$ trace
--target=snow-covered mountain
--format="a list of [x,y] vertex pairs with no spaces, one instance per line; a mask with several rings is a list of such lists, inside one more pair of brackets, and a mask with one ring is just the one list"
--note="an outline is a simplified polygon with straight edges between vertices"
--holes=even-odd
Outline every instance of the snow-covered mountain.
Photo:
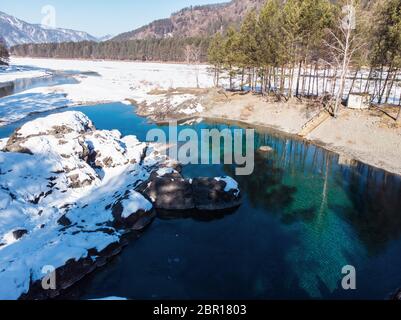
[[101,42],[107,41],[110,40],[116,36],[114,35],[109,34],[98,38],[98,41]]
[[55,29],[47,28],[38,24],[31,24],[21,20],[0,11],[0,35],[5,41],[8,46],[27,43],[43,43],[76,42],[88,40],[89,41],[98,41],[98,39],[85,32],[59,28]]

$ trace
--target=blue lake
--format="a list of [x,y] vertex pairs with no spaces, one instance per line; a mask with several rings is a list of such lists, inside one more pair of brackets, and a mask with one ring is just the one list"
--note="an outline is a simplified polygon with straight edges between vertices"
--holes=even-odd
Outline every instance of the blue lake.
[[[339,164],[339,156],[296,138],[264,130],[257,130],[255,138],[256,147],[269,144],[275,151],[269,154],[255,153],[255,172],[249,176],[235,176],[233,165],[187,165],[182,172],[188,177],[230,175],[239,182],[244,199],[243,205],[234,213],[223,216],[168,219],[157,218],[139,239],[131,242],[117,258],[85,279],[67,293],[65,297],[84,299],[117,296],[133,299],[313,299],[385,299],[401,285],[401,178],[360,163],[350,166]],[[149,129],[157,127],[136,115],[133,107],[117,103],[67,109],[82,111],[90,117],[98,129],[119,129],[123,135],[133,134],[143,141]],[[347,265],[355,266],[357,290],[342,290],[342,268]],[[190,126],[198,131],[205,128],[239,128],[239,126],[209,121]],[[35,115],[15,124],[0,128],[0,137],[8,136],[15,128],[39,115]]]

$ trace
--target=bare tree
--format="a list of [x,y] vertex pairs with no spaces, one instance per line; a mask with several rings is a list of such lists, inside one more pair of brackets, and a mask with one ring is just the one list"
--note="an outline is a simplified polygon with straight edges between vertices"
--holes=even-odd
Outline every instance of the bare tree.
[[342,9],[342,17],[339,18],[337,24],[333,30],[328,30],[330,40],[325,41],[326,46],[328,47],[333,61],[334,61],[336,71],[338,71],[339,77],[339,88],[335,94],[335,100],[333,110],[334,117],[338,117],[338,111],[344,95],[345,86],[347,74],[351,63],[356,52],[362,48],[365,44],[362,38],[356,31],[357,23],[357,9],[355,0],[346,0]]
[[192,54],[192,45],[186,45],[184,49],[184,52],[185,60],[187,64],[191,64]]
[[200,87],[199,82],[199,78],[200,68],[199,64],[200,64],[201,53],[201,48],[193,45],[187,45],[184,49],[184,53],[186,60],[187,64],[194,64],[194,68],[197,86],[198,89]]

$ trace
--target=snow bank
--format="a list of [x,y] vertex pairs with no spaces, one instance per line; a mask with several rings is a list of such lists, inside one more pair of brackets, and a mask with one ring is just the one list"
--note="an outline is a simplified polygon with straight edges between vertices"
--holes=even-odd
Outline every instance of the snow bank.
[[152,204],[147,200],[146,200],[144,196],[137,192],[133,191],[131,191],[129,195],[128,199],[122,201],[122,204],[124,209],[122,213],[122,218],[126,218],[130,217],[133,213],[140,211],[144,211],[146,212],[151,210],[152,208]]
[[[199,87],[204,88],[213,87],[213,78],[209,71],[207,66],[199,66],[171,64],[145,63],[114,61],[88,61],[22,58],[12,58],[11,63],[23,66],[34,66],[40,70],[44,68],[61,71],[96,72],[99,76],[78,75],[74,77],[80,82],[76,84],[70,84],[41,88],[37,88],[24,92],[24,95],[12,95],[6,100],[0,99],[0,106],[8,106],[7,112],[0,112],[0,122],[11,122],[27,115],[27,111],[32,112],[36,109],[40,111],[53,107],[68,106],[82,104],[90,104],[102,102],[121,102],[126,103],[133,100],[141,104],[151,105],[155,103],[169,105],[173,108],[182,108],[185,115],[189,115],[204,111],[202,106],[195,95],[186,93],[169,95],[159,94],[150,94],[152,90],[168,90],[172,88],[196,88],[198,84],[196,75],[199,71]],[[48,102],[46,107],[42,106],[46,100],[53,100]],[[13,73],[7,77],[13,78],[17,75]]]

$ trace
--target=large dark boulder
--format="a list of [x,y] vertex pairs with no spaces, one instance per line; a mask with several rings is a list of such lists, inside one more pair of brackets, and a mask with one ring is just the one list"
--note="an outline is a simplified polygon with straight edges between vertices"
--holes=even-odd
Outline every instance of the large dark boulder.
[[156,215],[153,207],[148,210],[140,209],[134,212],[130,212],[128,216],[124,217],[123,215],[124,209],[124,198],[117,201],[112,207],[112,214],[114,218],[113,225],[116,229],[128,229],[136,231],[140,231],[144,229],[152,222]]
[[200,211],[222,211],[232,209],[240,206],[241,202],[241,197],[238,189],[226,190],[227,183],[223,180],[217,180],[214,178],[197,178],[192,181],[193,195],[196,209]]
[[149,180],[138,187],[137,191],[145,195],[149,199],[151,200],[156,210],[177,211],[182,211],[191,210],[195,208],[193,197],[192,185],[189,181],[185,179],[178,173],[174,172],[162,176],[158,176],[157,173],[152,174]]
[[161,176],[154,172],[149,179],[138,187],[137,191],[141,193],[151,201],[158,212],[206,211],[222,211],[237,208],[241,203],[241,195],[237,188],[230,189],[227,184],[228,178],[207,178],[185,179],[177,172],[173,172]]
[[24,236],[29,232],[25,229],[19,229],[14,231],[13,232],[13,237],[17,240],[21,239]]
[[42,300],[51,299],[57,297],[65,290],[71,287],[96,269],[105,265],[114,257],[120,253],[124,246],[128,245],[128,240],[125,238],[121,238],[120,240],[107,246],[105,249],[99,252],[95,248],[88,250],[87,256],[78,260],[71,259],[62,266],[55,270],[56,280],[56,290],[45,290],[42,286],[42,280],[32,281],[28,292],[20,297],[19,300]]

